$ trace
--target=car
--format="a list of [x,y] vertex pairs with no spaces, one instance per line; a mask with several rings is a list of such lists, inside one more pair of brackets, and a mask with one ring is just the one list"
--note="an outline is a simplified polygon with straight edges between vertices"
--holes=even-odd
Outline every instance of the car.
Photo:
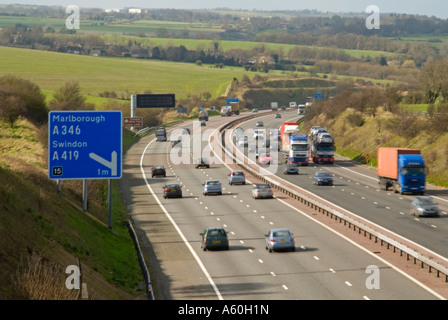
[[201,126],[206,126],[206,121],[205,120],[201,120],[200,123]]
[[172,184],[167,184],[161,188],[163,188],[163,197],[166,198],[164,199],[173,197],[178,198],[182,198],[182,186],[178,184],[174,183],[170,183]]
[[263,121],[257,121],[256,126],[257,127],[263,127],[264,126]]
[[319,185],[333,185],[333,178],[331,174],[325,171],[317,171],[314,175],[314,184]]
[[256,145],[250,144],[248,147],[248,152],[250,153],[254,153],[258,152],[258,147]]
[[258,162],[263,165],[270,164],[272,163],[273,159],[270,154],[271,153],[261,153],[258,157]]
[[207,180],[203,185],[203,195],[205,196],[211,194],[215,194],[222,195],[222,186],[219,180]]
[[154,165],[151,170],[152,177],[157,176],[161,176],[166,177],[166,171],[164,166],[162,165]]
[[258,109],[257,108],[253,108],[252,111],[252,113],[257,113],[258,111]]
[[252,189],[252,198],[256,199],[263,198],[273,198],[273,192],[272,187],[268,184],[255,184]]
[[172,140],[171,143],[172,147],[178,146],[176,147],[181,147],[182,143],[181,145],[181,140]]
[[272,229],[265,235],[266,245],[266,249],[270,252],[281,250],[295,251],[295,241],[293,235],[289,229]]
[[274,142],[270,143],[270,150],[280,151],[280,143],[279,145],[278,141],[272,141]]
[[203,233],[200,233],[201,239],[201,247],[203,251],[214,249],[220,249],[229,250],[229,241],[228,237],[227,232],[224,228],[218,227],[214,227],[212,228],[206,228]]
[[255,129],[253,133],[253,138],[256,140],[260,139],[264,139],[265,137],[265,130],[263,129]]
[[275,114],[275,118],[281,118],[281,114],[277,114],[279,113]]
[[238,140],[238,146],[241,147],[247,147],[248,145],[248,136],[244,136],[239,139]]
[[432,197],[428,196],[420,196],[418,197],[417,197],[412,201],[411,206],[410,213],[415,216],[423,217],[427,217],[429,216],[434,217],[438,217],[439,215],[439,208],[437,204],[433,199]]
[[287,109],[287,107],[285,106],[281,106],[281,110],[283,110],[283,111]]
[[199,158],[194,161],[195,167],[196,168],[203,167],[210,168],[210,166],[209,162],[207,158],[201,157],[203,158]]
[[288,163],[284,165],[284,168],[283,173],[286,174],[299,174],[299,172],[298,165],[296,164]]
[[239,184],[245,184],[245,176],[243,171],[241,170],[233,170],[229,175],[229,184],[231,185],[236,183]]
[[318,144],[319,143],[333,143],[334,139],[332,135],[327,132],[321,132],[317,137]]

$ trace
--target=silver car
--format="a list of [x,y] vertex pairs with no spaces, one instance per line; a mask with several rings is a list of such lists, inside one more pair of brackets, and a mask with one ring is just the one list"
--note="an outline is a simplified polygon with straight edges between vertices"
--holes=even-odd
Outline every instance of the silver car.
[[233,170],[229,175],[229,183],[230,185],[235,184],[245,184],[245,176],[243,171],[239,170]]
[[437,203],[429,196],[420,196],[422,197],[417,197],[412,201],[411,206],[410,213],[415,216],[424,217],[430,216],[434,217],[438,217],[439,215],[439,209]]
[[217,180],[207,180],[203,185],[203,195],[205,196],[211,194],[215,194],[222,195],[222,188],[221,183]]
[[265,235],[266,243],[266,249],[270,252],[280,250],[284,250],[295,251],[295,242],[294,237],[290,230],[286,229],[272,229]]
[[299,174],[299,172],[298,165],[296,164],[286,163],[288,164],[285,164],[283,172],[285,174]]
[[256,199],[263,198],[273,198],[273,192],[272,187],[268,184],[256,184],[253,186],[252,193],[252,198]]

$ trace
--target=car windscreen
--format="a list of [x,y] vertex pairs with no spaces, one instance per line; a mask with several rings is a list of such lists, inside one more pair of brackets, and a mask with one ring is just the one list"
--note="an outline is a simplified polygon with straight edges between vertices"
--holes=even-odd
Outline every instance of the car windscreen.
[[294,151],[307,151],[308,149],[308,145],[306,144],[294,144],[296,145],[292,145],[291,149]]
[[420,204],[423,205],[434,205],[436,204],[432,198],[420,198]]
[[290,232],[285,230],[286,231],[277,231],[273,232],[273,237],[286,237],[290,236]]
[[330,175],[328,173],[324,172],[318,172],[317,175],[319,177],[330,177]]

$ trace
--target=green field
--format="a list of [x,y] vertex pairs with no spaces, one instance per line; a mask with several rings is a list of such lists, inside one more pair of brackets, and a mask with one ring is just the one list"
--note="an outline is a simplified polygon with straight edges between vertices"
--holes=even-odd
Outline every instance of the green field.
[[[129,40],[137,41],[144,46],[156,46],[165,47],[170,45],[175,46],[184,45],[188,50],[204,49],[202,50],[212,49],[215,41],[211,40],[195,39],[158,38],[147,38],[127,36],[117,36],[104,34],[103,37],[107,43],[113,41],[123,45],[127,44]],[[225,52],[231,49],[251,50],[255,48],[263,47],[266,49],[276,52],[283,52],[286,56],[293,47],[300,47],[321,50],[328,49],[330,48],[321,47],[275,43],[268,43],[249,41],[242,41],[218,40],[219,46],[219,50]],[[372,58],[380,56],[391,57],[397,54],[394,53],[381,51],[361,50],[352,50],[336,49],[344,52],[351,56],[358,58],[365,57],[372,57]]]
[[246,72],[243,68],[236,68],[226,67],[222,69],[211,68],[206,66],[197,66],[193,64],[169,62],[164,61],[98,57],[85,56],[16,48],[0,47],[0,76],[14,74],[36,83],[44,91],[50,92],[56,90],[68,81],[78,81],[83,93],[87,95],[96,96],[100,93],[105,91],[128,92],[132,93],[148,90],[152,93],[173,93],[180,98],[186,98],[204,92],[209,92],[214,99],[224,93],[228,85],[232,82],[233,78],[241,79],[243,75],[248,74],[251,78],[255,73]]

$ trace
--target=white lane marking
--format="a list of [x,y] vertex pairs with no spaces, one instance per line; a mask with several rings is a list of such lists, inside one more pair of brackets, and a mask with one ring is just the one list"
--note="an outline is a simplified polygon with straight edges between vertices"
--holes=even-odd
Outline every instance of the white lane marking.
[[[296,211],[300,213],[304,216],[320,225],[330,231],[344,239],[370,255],[381,261],[396,271],[412,281],[432,294],[442,300],[446,300],[446,299],[430,288],[423,284],[382,258],[376,255],[340,233],[332,229],[326,225],[319,221],[313,218],[304,212],[297,208],[282,200],[277,198],[277,200],[281,202]],[[339,165],[335,164],[335,166],[340,167],[344,169],[377,181],[377,179],[354,171],[346,168]],[[212,147],[213,154],[230,170],[231,170],[230,166],[225,163],[220,156],[220,154],[216,153]],[[221,143],[218,140],[219,147],[224,149]],[[309,192],[304,189],[298,186],[297,187],[305,192]],[[346,210],[341,207],[336,205],[335,206],[341,210]],[[441,256],[431,251],[435,256],[441,257]],[[209,144],[211,144],[211,135],[209,138]],[[316,198],[327,201],[318,196]],[[441,200],[448,202],[448,200],[442,199]],[[376,189],[377,193],[381,190]],[[216,132],[220,129],[215,129]],[[315,165],[314,168],[318,168]],[[256,212],[256,210],[253,211]]]
[[143,167],[143,160],[146,154],[147,150],[151,143],[152,143],[157,139],[154,139],[148,143],[143,152],[141,156],[140,163],[140,167],[143,179],[149,191],[153,196],[160,207],[164,212],[166,216],[172,224],[178,233],[184,243],[190,251],[193,256],[206,277],[210,284],[214,290],[219,300],[224,300],[217,286],[211,277],[208,271],[205,267],[201,260],[192,247],[181,230],[167,210],[160,201],[154,192],[147,179],[145,171]]
[[352,287],[352,285],[349,281],[345,281],[345,284],[348,286]]

